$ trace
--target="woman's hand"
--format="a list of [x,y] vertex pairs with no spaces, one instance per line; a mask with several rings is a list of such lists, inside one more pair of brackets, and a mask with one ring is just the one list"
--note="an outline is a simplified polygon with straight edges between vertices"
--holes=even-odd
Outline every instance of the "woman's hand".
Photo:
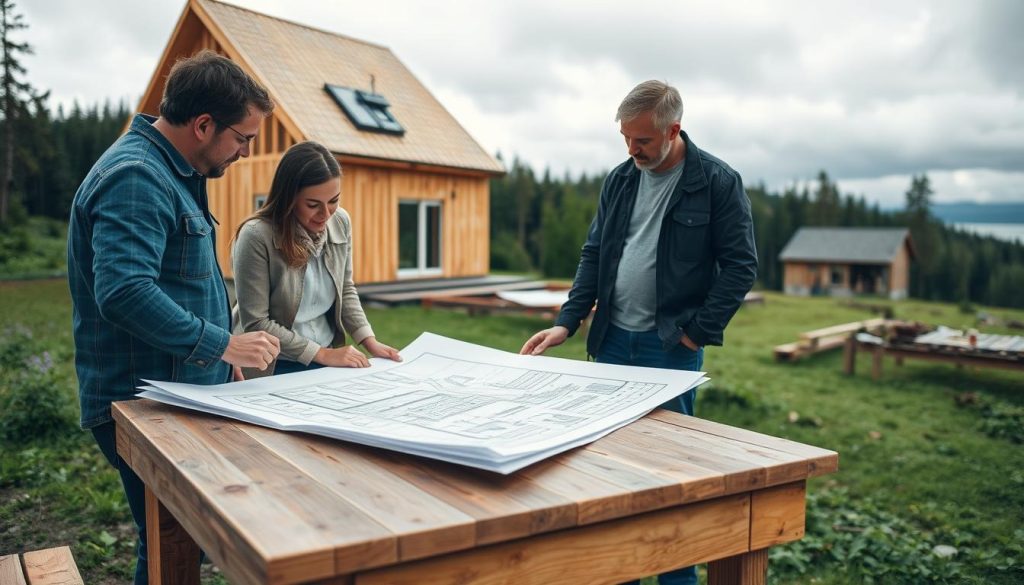
[[371,336],[366,338],[361,342],[365,349],[374,357],[386,358],[397,362],[401,362],[402,358],[397,350],[376,340],[375,336]]
[[352,345],[335,348],[322,347],[313,358],[315,362],[325,366],[334,367],[351,367],[360,368],[369,367],[369,362],[365,355]]

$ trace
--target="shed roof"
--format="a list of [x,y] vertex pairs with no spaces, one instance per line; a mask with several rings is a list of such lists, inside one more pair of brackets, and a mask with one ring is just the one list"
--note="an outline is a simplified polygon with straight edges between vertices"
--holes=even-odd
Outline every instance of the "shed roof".
[[781,261],[824,261],[858,263],[887,264],[893,261],[900,248],[909,238],[909,230],[905,228],[862,228],[840,227],[803,227],[796,232],[779,255]]
[[[483,149],[398,58],[386,47],[269,16],[215,0],[191,0],[185,11],[195,8],[214,35],[220,36],[234,48],[255,77],[267,87],[278,107],[284,111],[306,139],[319,141],[336,154],[467,169],[492,173],[504,173],[503,165]],[[373,75],[374,89],[389,101],[391,111],[407,131],[401,136],[358,130],[325,89],[325,83],[369,91]]]

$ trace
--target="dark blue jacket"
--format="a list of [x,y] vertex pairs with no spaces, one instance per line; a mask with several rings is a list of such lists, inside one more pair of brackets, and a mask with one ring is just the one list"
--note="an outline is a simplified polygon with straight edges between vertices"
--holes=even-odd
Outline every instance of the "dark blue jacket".
[[110,402],[133,398],[142,379],[211,384],[228,382],[231,369],[221,358],[229,341],[230,316],[224,280],[215,255],[215,232],[207,201],[206,178],[199,174],[152,124],[153,118],[140,115],[133,120],[130,130],[100,157],[79,188],[72,205],[68,241],[68,277],[73,303],[73,326],[83,428],[90,428],[110,421]]
[[[757,261],[750,202],[743,188],[739,174],[719,159],[699,149],[686,134],[681,133],[686,145],[685,166],[663,217],[657,251],[656,270],[657,304],[655,318],[659,335],[666,349],[679,343],[684,333],[698,345],[723,345],[723,331],[755,281]],[[618,166],[605,179],[596,216],[591,224],[572,288],[556,322],[573,334],[597,302],[597,308],[587,341],[588,354],[597,355],[608,328],[612,293],[639,184],[640,173],[631,159]]]

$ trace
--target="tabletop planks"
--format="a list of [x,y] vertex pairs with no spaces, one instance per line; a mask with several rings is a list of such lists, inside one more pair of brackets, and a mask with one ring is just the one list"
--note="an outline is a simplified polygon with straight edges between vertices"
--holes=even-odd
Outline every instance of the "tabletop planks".
[[796,482],[837,469],[838,455],[831,451],[660,410],[591,444],[553,457],[507,476],[301,433],[287,433],[144,400],[115,403],[119,451],[218,565],[231,557],[247,567],[265,566],[258,579],[281,583],[327,578],[563,530],[633,517],[644,513]]

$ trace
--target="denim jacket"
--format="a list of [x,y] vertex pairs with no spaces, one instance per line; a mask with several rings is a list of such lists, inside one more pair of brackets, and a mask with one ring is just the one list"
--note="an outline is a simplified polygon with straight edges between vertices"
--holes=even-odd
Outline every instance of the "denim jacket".
[[134,118],[129,131],[101,156],[77,191],[72,206],[68,239],[68,276],[73,305],[73,321],[82,428],[90,428],[110,421],[110,403],[133,398],[143,378],[201,384],[227,383],[232,368],[220,359],[229,343],[230,313],[225,285],[216,257],[214,220],[207,205],[206,178],[199,174],[152,124],[155,118],[139,115]]
[[[699,149],[684,132],[682,136],[686,143],[685,166],[662,220],[656,259],[656,304],[655,319],[660,339],[666,349],[679,344],[684,332],[696,345],[722,345],[724,328],[741,305],[756,278],[757,261],[750,202],[743,188],[739,174],[719,159]],[[597,302],[597,308],[587,341],[588,355],[597,355],[608,327],[612,292],[639,185],[640,173],[630,159],[610,172],[603,185],[597,214],[590,227],[572,288],[556,322],[573,334]]]

